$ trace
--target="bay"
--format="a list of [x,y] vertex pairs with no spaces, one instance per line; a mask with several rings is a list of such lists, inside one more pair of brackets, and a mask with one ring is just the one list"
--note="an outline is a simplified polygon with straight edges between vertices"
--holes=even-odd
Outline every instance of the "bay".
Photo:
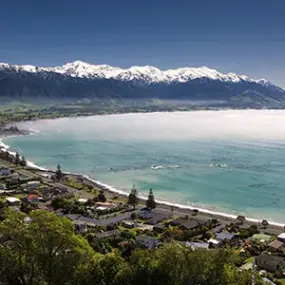
[[18,151],[29,160],[42,167],[53,168],[59,163],[64,171],[82,173],[129,193],[131,186],[136,185],[142,195],[147,195],[149,188],[153,188],[157,199],[184,205],[193,205],[197,207],[236,215],[241,214],[254,218],[265,219],[285,223],[285,115],[284,111],[268,110],[249,110],[237,111],[229,110],[227,111],[205,111],[141,114],[110,115],[79,118],[69,118],[20,123],[20,127],[37,131],[34,135],[9,138],[4,139],[12,151]]

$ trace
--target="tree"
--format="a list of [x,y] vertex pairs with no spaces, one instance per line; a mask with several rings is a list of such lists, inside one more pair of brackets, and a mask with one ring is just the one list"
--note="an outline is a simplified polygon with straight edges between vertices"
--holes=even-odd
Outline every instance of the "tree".
[[107,201],[107,199],[106,198],[103,190],[100,190],[99,194],[97,198],[98,203],[99,202],[103,202],[103,203]]
[[57,181],[60,181],[62,178],[62,173],[60,163],[59,165],[58,163],[57,168],[55,175]]
[[154,197],[153,191],[151,188],[149,191],[148,199],[146,201],[146,206],[151,209],[157,208],[156,207],[156,203]]
[[1,283],[5,284],[28,285],[36,285],[41,284],[54,285],[61,284],[66,285],[71,283],[75,276],[79,268],[89,261],[92,254],[92,250],[88,243],[83,237],[75,235],[72,223],[66,217],[57,217],[55,213],[37,210],[30,213],[31,223],[24,223],[25,214],[6,211],[6,219],[0,223],[0,231],[5,237],[5,241],[1,243],[0,252],[0,273]]
[[22,156],[20,161],[19,164],[19,165],[24,167],[27,166],[27,162],[25,158]]
[[262,220],[262,222],[261,223],[264,228],[268,228],[267,227],[269,224],[267,220]]
[[51,201],[51,205],[54,210],[63,209],[70,209],[72,206],[72,202],[62,197],[56,197]]
[[245,222],[246,218],[244,216],[240,215],[238,217],[237,215],[237,219],[241,225],[242,224]]
[[15,164],[18,165],[20,164],[20,156],[18,152],[16,152],[15,157]]
[[133,188],[132,187],[131,192],[128,197],[128,202],[127,202],[128,204],[133,206],[134,210],[139,201],[138,197],[138,193],[134,185]]

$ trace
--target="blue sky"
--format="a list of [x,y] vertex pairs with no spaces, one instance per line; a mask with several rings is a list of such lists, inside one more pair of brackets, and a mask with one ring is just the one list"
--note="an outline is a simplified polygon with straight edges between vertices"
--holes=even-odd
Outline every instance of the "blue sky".
[[76,60],[81,60],[96,64],[107,64],[128,67],[134,65],[153,65],[163,69],[185,66],[200,66],[205,65],[223,72],[233,72],[245,74],[257,78],[266,78],[285,88],[285,0],[241,0],[237,1],[227,0],[145,0],[141,1],[137,0],[79,0],[36,0],[0,0],[1,10],[0,24],[1,28],[0,39],[0,62],[7,62],[15,64],[31,64],[48,66],[57,65]]

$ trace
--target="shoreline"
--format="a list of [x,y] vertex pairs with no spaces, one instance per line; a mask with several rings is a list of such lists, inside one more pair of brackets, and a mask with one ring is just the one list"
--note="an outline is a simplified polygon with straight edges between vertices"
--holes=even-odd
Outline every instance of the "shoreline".
[[[189,214],[193,214],[193,210],[198,210],[199,215],[204,215],[209,217],[214,218],[220,219],[226,221],[237,222],[237,215],[233,214],[226,213],[213,211],[208,209],[187,205],[179,204],[167,201],[157,200],[156,201],[159,208],[169,209],[173,208],[174,210],[179,211],[185,213],[185,215]],[[103,182],[94,179],[87,174],[70,172],[63,172],[76,177],[81,177],[87,180],[91,184],[98,188],[108,192],[112,194],[116,194],[119,196],[126,198],[129,194],[113,186]],[[3,140],[13,137],[16,137],[20,135],[10,135],[12,136],[0,137],[0,150],[4,149],[5,150],[12,154],[15,154],[15,152],[9,150],[10,146],[4,143]],[[27,161],[27,166],[33,169],[49,172],[54,172],[54,170],[43,168],[28,160]],[[245,216],[245,223],[251,224],[255,224],[260,225],[262,220]],[[268,220],[269,226],[280,228],[284,228],[284,224]],[[145,202],[147,198],[139,195],[139,199]]]

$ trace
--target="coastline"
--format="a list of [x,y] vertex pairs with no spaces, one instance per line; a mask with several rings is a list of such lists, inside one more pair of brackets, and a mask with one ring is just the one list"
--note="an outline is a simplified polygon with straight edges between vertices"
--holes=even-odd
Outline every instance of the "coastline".
[[[221,212],[213,211],[208,209],[187,205],[179,204],[167,201],[157,200],[157,207],[169,210],[174,209],[174,211],[181,212],[185,214],[193,214],[193,210],[198,210],[200,216],[204,216],[210,218],[216,218],[224,221],[233,222],[233,223],[237,222],[237,215]],[[98,188],[103,190],[111,194],[117,194],[117,195],[125,198],[130,194],[123,191],[113,186],[94,179],[87,175],[82,173],[78,173],[64,172],[65,173],[77,177],[81,177],[87,180],[91,184]],[[20,135],[10,135],[12,136],[0,137],[0,148],[5,150],[12,154],[15,154],[15,152],[8,150],[11,148],[6,144],[2,141],[8,138],[19,136]],[[44,168],[35,164],[27,159],[27,166],[34,169],[45,171],[53,172],[54,170]],[[246,220],[245,223],[251,225],[253,224],[260,225],[262,220],[245,216]],[[269,226],[280,229],[284,227],[284,224],[268,220]],[[147,197],[139,195],[139,200],[146,201]]]

